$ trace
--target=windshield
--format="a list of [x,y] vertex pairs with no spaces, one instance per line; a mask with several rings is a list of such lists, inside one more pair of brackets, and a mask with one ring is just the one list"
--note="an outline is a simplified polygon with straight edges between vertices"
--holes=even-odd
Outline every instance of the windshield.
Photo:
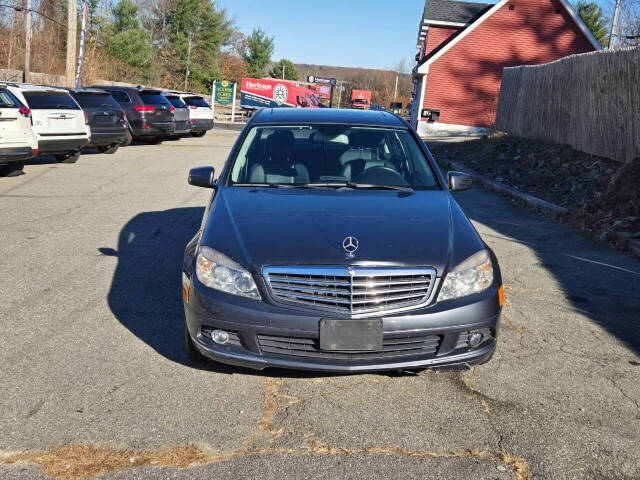
[[367,100],[363,99],[354,99],[353,102],[359,104],[366,104],[367,102]]
[[409,189],[439,189],[435,175],[414,137],[405,129],[361,127],[340,125],[316,125],[278,126],[267,125],[250,128],[231,167],[228,185],[301,186],[324,188],[336,188],[343,187],[356,188],[397,187]]
[[167,100],[176,108],[187,108],[186,104],[177,96],[166,96]]
[[185,97],[184,100],[186,104],[190,106],[201,107],[209,107],[209,104],[201,97]]
[[22,106],[18,99],[6,89],[4,90],[0,90],[0,108],[19,108]]
[[159,93],[151,92],[140,92],[139,94],[144,104],[151,105],[171,105],[168,101],[164,96]]
[[107,94],[85,93],[74,93],[73,96],[75,100],[79,103],[82,108],[115,108],[119,109],[121,108],[118,103],[115,102],[111,95]]
[[80,108],[68,93],[48,92],[32,92],[22,91],[23,94],[29,106],[32,110],[45,109],[63,109],[80,110]]

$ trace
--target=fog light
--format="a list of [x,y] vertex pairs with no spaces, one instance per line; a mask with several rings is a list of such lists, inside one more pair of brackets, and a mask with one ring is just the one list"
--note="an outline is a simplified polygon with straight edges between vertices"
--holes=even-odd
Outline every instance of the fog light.
[[476,332],[471,334],[468,338],[468,342],[469,346],[474,347],[478,346],[482,341],[484,337],[482,333],[481,333]]
[[229,339],[229,335],[226,331],[222,330],[216,329],[211,332],[211,337],[214,342],[218,344],[224,344],[228,343]]

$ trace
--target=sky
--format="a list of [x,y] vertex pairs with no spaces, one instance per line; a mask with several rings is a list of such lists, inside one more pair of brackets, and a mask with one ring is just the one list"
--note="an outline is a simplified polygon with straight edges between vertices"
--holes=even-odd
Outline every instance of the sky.
[[[416,43],[418,28],[425,0],[269,0],[217,0],[217,4],[225,8],[231,17],[235,17],[235,24],[243,33],[248,34],[255,28],[261,27],[271,36],[275,36],[275,49],[272,59],[276,61],[285,57],[293,62],[339,66],[377,68],[384,69],[395,66],[404,56],[410,68],[413,64],[413,58],[417,52]],[[612,0],[597,0],[606,13],[610,15]],[[494,4],[495,0],[483,0]]]
[[305,63],[353,67],[386,68],[396,65],[401,58],[406,57],[408,66],[412,66],[420,18],[424,7],[424,0],[324,0],[217,0],[217,4],[225,8],[231,17],[236,17],[236,27],[248,35],[254,28],[261,27],[271,36],[275,36],[275,49],[272,60],[286,58],[296,63]]

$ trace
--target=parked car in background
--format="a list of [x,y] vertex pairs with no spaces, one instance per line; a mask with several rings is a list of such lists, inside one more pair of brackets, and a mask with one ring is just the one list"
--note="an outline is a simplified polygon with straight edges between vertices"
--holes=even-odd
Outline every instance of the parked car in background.
[[189,114],[189,120],[192,136],[199,137],[204,136],[208,130],[212,129],[214,125],[214,113],[211,107],[202,96],[190,93],[173,92],[178,95],[187,106]]
[[141,87],[99,86],[94,86],[90,88],[98,88],[109,92],[125,111],[131,134],[133,138],[155,144],[163,141],[167,137],[174,134],[175,124],[172,105],[162,94],[160,90]]
[[22,104],[18,98],[10,92],[5,84],[0,84],[0,176],[10,176],[19,175],[22,171],[24,162],[34,157],[38,151],[37,138],[33,132],[31,124],[31,112],[28,107]]
[[175,129],[174,134],[168,138],[179,139],[182,135],[189,134],[191,131],[189,120],[189,111],[187,106],[180,97],[179,95],[169,92],[163,92],[163,94],[172,105],[174,108],[173,115],[174,113]]
[[59,161],[65,163],[75,163],[79,157],[82,149],[89,143],[90,132],[87,115],[71,96],[67,90],[50,86],[10,83],[6,88],[31,110],[33,131],[36,135],[38,143],[38,154],[51,154]]
[[91,136],[89,145],[97,147],[101,152],[110,154],[116,152],[120,145],[127,141],[128,129],[123,110],[110,94],[104,90],[98,89],[82,88],[84,89],[69,89],[71,95],[86,113],[88,118]]

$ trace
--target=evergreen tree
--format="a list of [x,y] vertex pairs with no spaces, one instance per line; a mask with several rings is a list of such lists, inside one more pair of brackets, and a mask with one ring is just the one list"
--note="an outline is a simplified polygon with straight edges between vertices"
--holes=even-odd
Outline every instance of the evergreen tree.
[[212,81],[220,74],[217,64],[221,46],[227,43],[231,32],[231,21],[227,19],[225,10],[216,10],[212,0],[176,0],[175,7],[170,14],[167,23],[170,32],[169,36],[172,49],[179,62],[178,67],[184,81],[183,88],[187,90],[190,84],[210,90]]
[[136,5],[130,0],[120,0],[113,9],[114,21],[112,28],[114,33],[108,38],[107,47],[109,53],[126,64],[136,69],[146,82],[152,78],[153,73],[151,68],[154,62],[154,57],[152,47],[148,33],[142,29],[137,17],[138,10]]
[[255,78],[260,78],[265,76],[265,70],[271,59],[274,49],[274,37],[268,37],[264,30],[259,28],[254,30],[247,39],[247,51],[243,57],[248,67],[249,75]]
[[577,12],[585,24],[589,29],[597,41],[603,46],[608,45],[609,30],[607,21],[600,6],[595,1],[582,0],[578,0],[574,7]]
[[284,79],[289,80],[298,80],[298,73],[293,63],[289,60],[285,59],[281,59],[278,63],[277,62],[269,73],[272,78],[283,78],[283,68],[284,70]]

